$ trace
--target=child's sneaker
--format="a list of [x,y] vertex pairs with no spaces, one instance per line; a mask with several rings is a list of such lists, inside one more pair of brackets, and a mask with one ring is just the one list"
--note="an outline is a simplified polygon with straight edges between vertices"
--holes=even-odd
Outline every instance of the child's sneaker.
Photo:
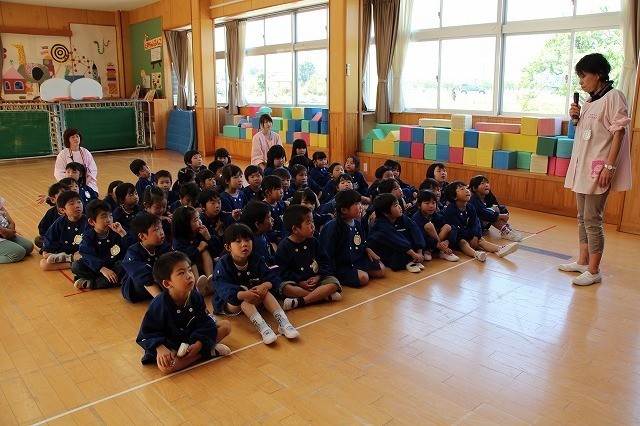
[[286,338],[291,339],[297,338],[301,335],[299,333],[292,324],[288,323],[283,326],[279,326],[278,329],[279,333],[283,334]]
[[53,264],[58,263],[62,263],[67,262],[71,263],[73,259],[73,256],[65,253],[59,253],[55,254],[51,254],[47,259],[47,263]]
[[430,251],[425,251],[423,254],[425,262],[426,261],[430,261],[432,260],[432,256]]
[[416,262],[416,265],[421,269],[419,270],[424,270],[425,268],[425,267],[422,263]]
[[455,262],[459,260],[459,257],[456,255],[452,253],[447,253],[443,251],[440,251],[439,253],[439,257],[442,259],[453,262]]
[[74,287],[77,289],[86,289],[90,288],[90,281],[91,280],[79,278],[81,279],[77,279],[74,283]]
[[231,349],[227,346],[223,344],[219,343],[217,343],[211,351],[211,357],[227,356],[231,353]]
[[421,270],[417,263],[413,262],[411,262],[406,265],[406,270],[413,273],[419,273]]
[[501,258],[513,253],[519,249],[520,244],[516,242],[517,243],[512,243],[501,247],[497,253],[496,251],[496,255]]
[[342,299],[341,293],[339,292],[334,292],[334,293],[326,297],[325,300],[330,302],[331,301],[338,301]]
[[474,258],[482,262],[485,262],[487,257],[487,253],[483,251],[475,251]]
[[260,330],[261,336],[262,334],[263,343],[267,344],[267,345],[272,343],[276,341],[277,337],[277,336],[269,326],[267,326]]
[[518,242],[522,241],[523,238],[521,234],[510,228],[507,228],[506,232],[501,233],[501,237],[508,240]]
[[212,287],[210,290],[210,278],[204,275],[200,275],[198,279],[196,284],[196,288],[198,292],[199,292],[204,296],[206,296],[212,293]]

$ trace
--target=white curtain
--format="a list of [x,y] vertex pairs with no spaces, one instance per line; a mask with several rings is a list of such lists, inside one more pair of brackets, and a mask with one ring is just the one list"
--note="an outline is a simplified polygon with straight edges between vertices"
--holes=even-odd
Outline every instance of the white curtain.
[[638,0],[621,0],[621,19],[624,59],[621,75],[617,88],[622,91],[627,99],[629,105],[633,105],[638,58],[639,39],[638,24],[639,17],[638,14]]
[[238,79],[239,83],[237,93],[237,106],[243,106],[247,105],[244,87],[243,70],[244,62],[246,55],[245,43],[246,33],[246,20],[241,20],[238,25],[238,48],[237,67]]
[[398,25],[398,32],[396,45],[392,63],[392,77],[390,83],[391,87],[390,94],[391,113],[399,113],[404,112],[405,106],[402,91],[402,77],[405,60],[409,44],[410,36],[411,17],[413,6],[413,0],[401,0],[400,5]]

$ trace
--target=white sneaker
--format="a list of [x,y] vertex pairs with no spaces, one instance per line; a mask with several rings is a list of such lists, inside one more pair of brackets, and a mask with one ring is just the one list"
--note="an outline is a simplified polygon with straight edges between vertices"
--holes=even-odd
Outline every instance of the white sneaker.
[[338,301],[342,300],[342,297],[340,292],[334,292],[334,293],[328,296],[325,300],[328,301]]
[[413,273],[417,273],[421,271],[421,270],[417,263],[413,262],[411,262],[406,265],[406,270]]
[[425,251],[423,254],[425,261],[431,261],[432,259],[432,255],[430,251]]
[[278,329],[279,333],[283,334],[286,338],[290,339],[294,339],[300,337],[300,333],[289,323],[284,326],[279,326]]
[[448,254],[442,251],[439,252],[439,257],[448,261],[455,262],[459,260],[459,257],[456,255],[452,253],[450,254]]
[[262,335],[263,343],[267,344],[267,345],[272,343],[276,341],[277,337],[277,336],[269,326],[267,326],[260,331],[261,335]]
[[502,258],[508,255],[513,253],[518,250],[520,245],[520,244],[516,242],[501,247],[499,251],[495,253],[497,256]]
[[81,278],[81,279],[76,280],[74,283],[74,287],[77,289],[85,289],[90,288],[90,280]]
[[474,257],[478,260],[482,262],[485,262],[487,257],[487,253],[483,251],[475,251]]
[[64,253],[51,254],[51,255],[47,257],[47,263],[53,264],[58,263],[71,262],[73,257],[69,255],[63,252]]
[[423,270],[425,269],[425,265],[421,263],[416,263],[416,265],[421,269],[419,270]]
[[509,228],[509,231],[501,234],[501,237],[508,240],[518,242],[522,241],[523,238],[521,234],[520,234],[514,230]]
[[572,284],[580,286],[587,286],[602,282],[602,276],[600,272],[596,274],[592,274],[587,270],[577,277],[572,279]]
[[588,265],[583,265],[579,264],[576,262],[572,262],[570,263],[560,264],[557,266],[558,270],[568,272],[578,272],[583,273],[587,271],[588,269]]
[[211,352],[211,357],[227,356],[231,353],[231,349],[227,346],[223,344],[217,342]]

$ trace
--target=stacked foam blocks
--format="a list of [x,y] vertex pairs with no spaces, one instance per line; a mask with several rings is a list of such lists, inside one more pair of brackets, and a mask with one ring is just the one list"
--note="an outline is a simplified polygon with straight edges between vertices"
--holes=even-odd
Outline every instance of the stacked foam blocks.
[[449,120],[424,118],[419,120],[419,126],[409,126],[389,124],[379,124],[363,139],[361,148],[363,152],[374,153],[404,157],[506,170],[521,169],[533,172],[561,176],[566,176],[573,145],[574,128],[570,121],[568,136],[561,135],[562,118],[522,117],[520,124],[478,122],[472,129],[472,116],[463,114],[453,114]]

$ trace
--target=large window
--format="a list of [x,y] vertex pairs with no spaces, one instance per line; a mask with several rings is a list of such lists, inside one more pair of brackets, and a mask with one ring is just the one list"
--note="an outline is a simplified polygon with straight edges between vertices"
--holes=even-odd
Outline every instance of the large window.
[[[620,25],[620,0],[414,0],[411,21],[411,34],[403,72],[403,96],[407,110],[446,110],[520,115],[526,113],[555,115],[566,114],[574,91],[579,89],[573,68],[576,62],[587,53],[599,52],[604,54],[612,64],[611,78],[618,82],[622,66],[623,56]],[[365,101],[370,109],[375,108],[377,80],[374,43],[372,44],[365,74]]]
[[[247,22],[245,43],[246,53],[243,69],[244,92],[247,102],[254,104],[323,106],[328,104],[328,13],[327,7],[316,7],[250,19]],[[227,103],[226,66],[222,69],[220,64],[224,64],[224,46],[218,46],[218,35],[216,31],[216,79],[218,104]]]
[[225,104],[229,101],[227,99],[228,83],[228,78],[225,55],[226,47],[226,34],[224,26],[217,26],[214,30],[214,43],[215,57],[216,93],[217,104]]

